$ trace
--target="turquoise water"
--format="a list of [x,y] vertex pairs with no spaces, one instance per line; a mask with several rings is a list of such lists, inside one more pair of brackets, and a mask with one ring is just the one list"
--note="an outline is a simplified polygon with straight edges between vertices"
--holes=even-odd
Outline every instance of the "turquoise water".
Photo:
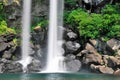
[[73,73],[42,73],[44,74],[41,73],[39,74],[0,74],[0,80],[120,80],[120,77],[118,76],[108,75],[94,74],[87,74]]

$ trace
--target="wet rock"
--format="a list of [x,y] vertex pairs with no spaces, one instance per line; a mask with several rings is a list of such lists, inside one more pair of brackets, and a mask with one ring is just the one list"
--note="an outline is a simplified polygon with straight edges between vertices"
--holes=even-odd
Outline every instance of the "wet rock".
[[43,16],[47,15],[49,10],[48,11],[49,7],[48,8],[49,4],[49,1],[47,0],[42,1],[34,0],[31,2],[33,3],[32,8],[32,14],[35,16],[39,16],[37,17],[42,16]]
[[112,68],[99,65],[90,64],[92,65],[90,67],[92,72],[100,73],[107,74],[113,74],[114,70]]
[[38,26],[34,28],[34,30],[31,35],[32,35],[32,38],[30,39],[32,39],[34,44],[42,44],[45,40],[46,35],[46,31],[42,28],[39,26]]
[[72,31],[71,29],[66,28],[65,27],[64,32],[63,38],[67,41],[74,41],[78,39],[78,34]]
[[80,61],[76,59],[74,59],[66,61],[66,63],[67,71],[78,72],[81,68],[81,62]]
[[8,42],[12,41],[16,36],[15,34],[8,34],[10,35],[5,35],[4,37],[7,41]]
[[35,60],[35,59],[27,66],[28,70],[27,72],[29,73],[34,72],[40,72],[41,70],[41,62],[39,60]]
[[65,52],[67,54],[76,54],[77,52],[77,50],[78,52],[81,46],[80,44],[74,41],[75,42],[69,41],[67,41],[64,46]]
[[10,62],[8,63],[4,63],[3,67],[2,68],[2,72],[5,73],[19,73],[23,72],[22,67],[23,66],[19,63],[14,62]]
[[2,71],[2,68],[4,64],[2,63],[0,63],[0,73],[4,73]]
[[8,46],[8,44],[4,42],[1,42],[0,45],[0,52],[5,50]]
[[6,40],[3,36],[0,36],[0,43],[3,42],[7,41]]
[[2,58],[10,59],[12,55],[10,51],[5,51],[3,54]]
[[72,32],[68,32],[66,38],[66,40],[76,40],[78,36],[77,35],[77,34],[71,31]]
[[69,55],[66,55],[67,60],[72,60],[76,58],[76,56],[72,54],[67,54]]
[[114,74],[115,75],[116,75],[120,76],[120,69],[119,69],[115,71]]
[[10,59],[12,56],[16,48],[15,47],[11,47],[9,50],[5,50],[3,53],[2,58]]
[[17,46],[15,49],[14,53],[13,51],[14,58],[13,56],[12,60],[16,61],[20,60],[22,55],[21,52],[21,46]]

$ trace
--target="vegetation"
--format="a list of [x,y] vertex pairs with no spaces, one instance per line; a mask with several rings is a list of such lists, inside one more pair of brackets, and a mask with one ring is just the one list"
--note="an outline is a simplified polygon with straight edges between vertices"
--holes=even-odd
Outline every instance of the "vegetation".
[[4,9],[3,10],[4,6],[2,2],[0,4],[0,13],[1,11],[0,16],[0,35],[11,34],[11,33],[16,34],[16,31],[14,29],[10,28],[7,27],[7,24],[5,20],[5,16]]
[[7,27],[7,25],[6,21],[2,20],[4,21],[0,21],[0,35],[11,34],[16,34],[15,30]]
[[68,15],[64,18],[66,19],[66,24],[68,24],[74,27],[77,27],[79,31],[80,35],[81,36],[85,38],[86,39],[90,38],[93,39],[100,38],[105,41],[111,38],[115,38],[120,37],[120,7],[117,3],[116,5],[106,5],[104,9],[100,12],[102,13],[100,14],[93,13],[89,14],[82,9],[78,8],[80,9],[72,10],[71,12],[67,12],[69,13],[64,15]]
[[46,28],[48,25],[48,20],[45,18],[41,18],[43,17],[39,18],[35,18],[35,21],[34,19],[35,22],[33,22],[31,29],[32,32],[33,30],[36,26],[41,26],[42,28]]

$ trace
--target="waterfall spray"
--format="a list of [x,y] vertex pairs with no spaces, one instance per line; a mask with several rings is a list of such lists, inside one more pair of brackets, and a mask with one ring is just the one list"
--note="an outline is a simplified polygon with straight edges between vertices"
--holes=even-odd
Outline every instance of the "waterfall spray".
[[23,66],[24,70],[31,61],[31,59],[29,55],[30,54],[29,50],[30,52],[30,28],[31,14],[31,0],[23,0],[23,11],[22,24],[22,60],[19,62],[24,65]]

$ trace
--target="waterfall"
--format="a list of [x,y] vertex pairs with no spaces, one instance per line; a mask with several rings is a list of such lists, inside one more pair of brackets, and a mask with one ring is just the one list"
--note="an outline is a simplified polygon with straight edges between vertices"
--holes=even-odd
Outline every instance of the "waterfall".
[[[64,71],[64,56],[63,58],[64,50],[62,48],[63,41],[62,37],[63,33],[63,8],[64,0],[50,0],[50,9],[49,20],[49,24],[48,41],[48,47],[47,62],[45,72],[59,72]],[[24,3],[23,6],[23,12],[22,29],[22,60],[20,62],[23,66],[24,73],[26,71],[27,67],[27,66],[31,61],[32,58],[29,56],[30,52],[29,53],[30,49],[30,29],[31,13],[31,0],[24,0],[23,3]]]
[[30,52],[30,26],[31,22],[30,24],[31,20],[31,0],[24,0],[23,3],[23,10],[22,23],[22,60],[20,62],[23,66],[24,71],[27,67],[27,66],[31,61],[31,59],[29,55],[30,54],[29,50]]
[[[63,64],[64,60],[63,62],[64,58],[63,55],[64,51],[62,50],[62,46],[61,48],[63,42],[62,37],[62,32],[63,34],[62,30],[63,22],[62,23],[63,19],[63,8],[64,0],[50,0],[50,10],[49,21],[49,25],[48,40],[48,47],[47,62],[45,72],[59,72],[64,71],[64,62]],[[61,29],[60,30],[60,31],[57,30]]]

